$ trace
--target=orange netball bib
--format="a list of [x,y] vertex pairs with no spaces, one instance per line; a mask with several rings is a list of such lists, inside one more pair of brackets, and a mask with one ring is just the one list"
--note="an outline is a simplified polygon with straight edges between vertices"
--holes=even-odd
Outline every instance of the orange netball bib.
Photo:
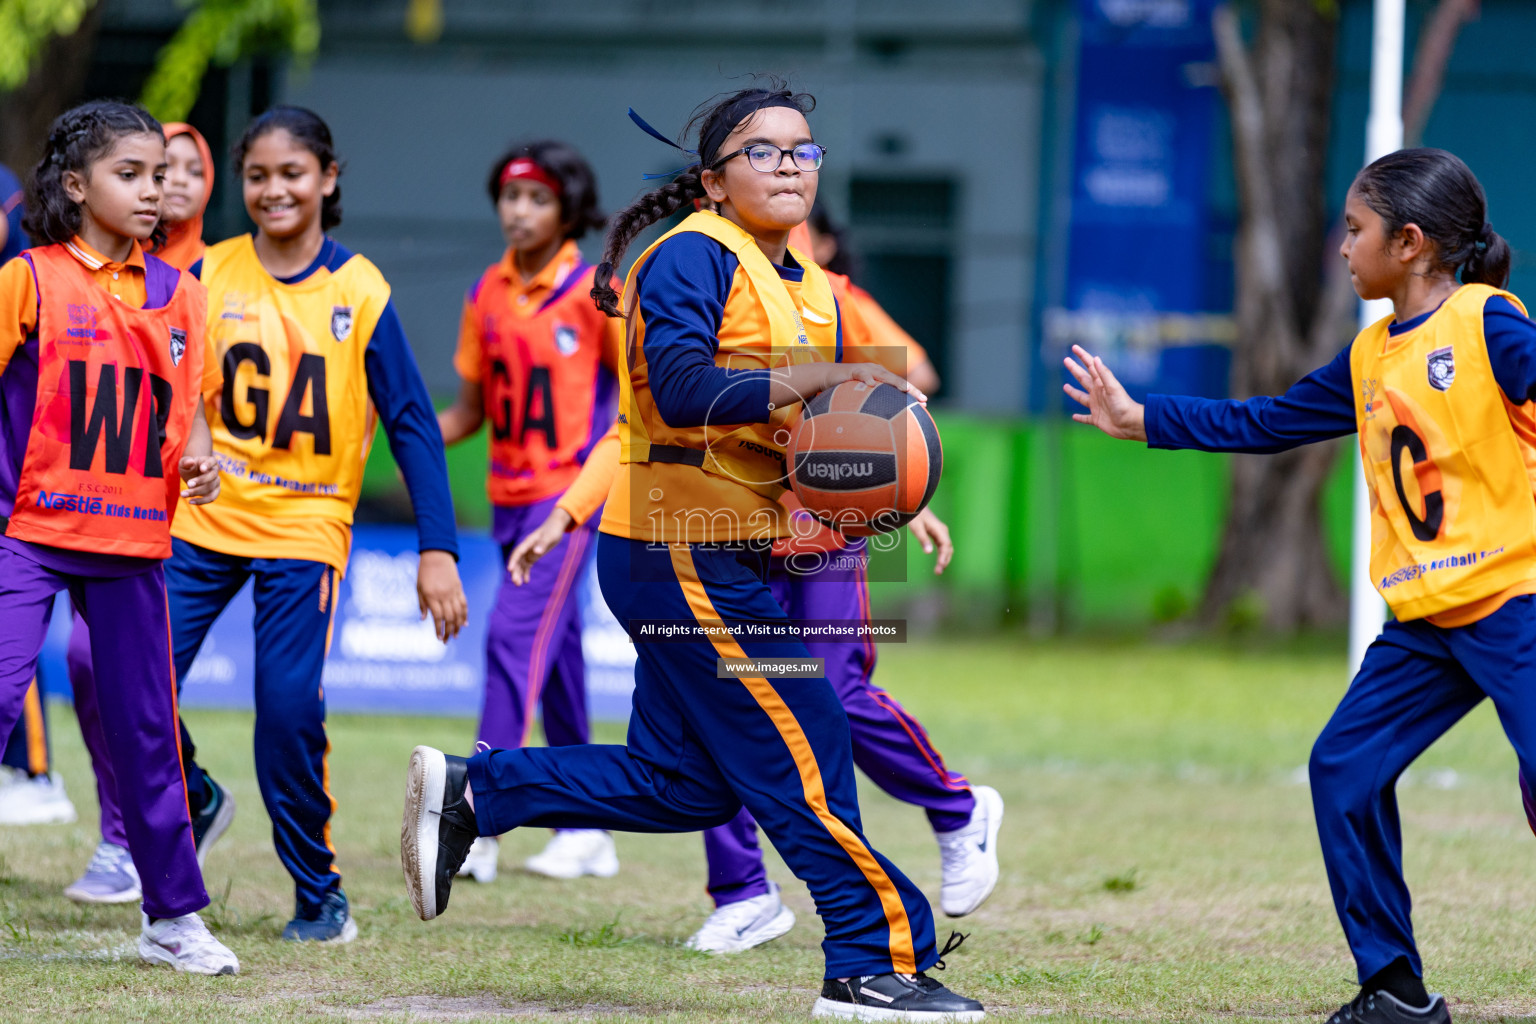
[[158,308],[138,310],[125,306],[96,285],[89,272],[59,244],[28,250],[38,293],[38,386],[33,421],[6,535],[20,540],[87,552],[164,559],[172,553],[169,528],[181,487],[177,467],[195,411],[202,371],[207,292],[187,275],[148,256],[146,277],[163,281],[165,273],[176,275],[169,301]]
[[472,296],[482,335],[481,378],[491,431],[488,494],[493,504],[508,506],[531,503],[564,491],[575,480],[592,437],[594,416],[611,419],[611,408],[594,409],[605,401],[599,385],[603,379],[601,359],[607,318],[590,299],[594,271],[577,259],[537,310],[520,311],[504,263],[489,268]]

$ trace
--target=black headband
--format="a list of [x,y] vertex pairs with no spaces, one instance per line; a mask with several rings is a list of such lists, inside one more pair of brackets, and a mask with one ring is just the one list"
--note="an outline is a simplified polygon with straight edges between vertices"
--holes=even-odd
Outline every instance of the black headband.
[[720,147],[736,127],[756,112],[773,107],[787,107],[799,111],[800,107],[788,90],[754,90],[740,97],[729,105],[714,122],[709,130],[700,136],[699,153],[701,166],[706,169],[711,168]]
[[714,121],[714,126],[701,136],[699,150],[688,150],[669,139],[649,124],[632,108],[628,108],[628,116],[636,125],[653,138],[698,159],[686,165],[667,172],[641,175],[646,180],[669,178],[686,171],[708,169],[714,163],[719,147],[736,127],[756,112],[773,107],[786,107],[801,111],[801,106],[787,90],[753,90],[737,98]]

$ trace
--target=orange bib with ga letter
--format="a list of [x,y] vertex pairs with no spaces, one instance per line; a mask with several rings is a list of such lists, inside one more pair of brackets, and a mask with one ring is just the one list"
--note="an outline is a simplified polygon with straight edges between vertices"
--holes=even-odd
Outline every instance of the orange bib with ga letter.
[[161,559],[171,556],[170,524],[182,486],[177,468],[195,412],[202,371],[207,293],[181,270],[169,302],[161,308],[140,310],[123,305],[95,284],[90,274],[62,245],[51,245],[27,251],[38,290],[38,385],[32,425],[6,535],[20,540],[86,552]]
[[[502,263],[486,271],[472,296],[482,333],[482,383],[486,415],[491,428],[488,496],[493,504],[509,506],[528,504],[565,491],[581,471],[583,452],[591,441],[602,370],[601,361],[607,318],[590,299],[594,271],[577,258],[539,308],[520,313]],[[611,418],[611,409],[602,410],[604,420]]]
[[1523,414],[1509,405],[1493,374],[1482,327],[1486,299],[1498,294],[1525,311],[1514,295],[1485,285],[1463,285],[1420,326],[1392,338],[1387,317],[1360,332],[1350,352],[1360,446],[1371,505],[1371,570],[1373,581],[1399,620],[1410,620],[1453,610],[1536,578],[1536,501],[1533,497],[1532,446],[1518,434],[1510,417]]

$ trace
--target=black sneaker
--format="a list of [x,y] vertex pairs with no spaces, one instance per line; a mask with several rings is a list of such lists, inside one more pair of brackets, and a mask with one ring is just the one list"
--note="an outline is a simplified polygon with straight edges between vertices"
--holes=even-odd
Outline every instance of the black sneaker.
[[1431,994],[1429,1006],[1415,1009],[1384,990],[1369,993],[1363,992],[1329,1018],[1326,1024],[1450,1024],[1452,1019],[1444,998],[1438,994]]
[[894,973],[844,979],[826,979],[822,992],[813,1009],[812,1017],[867,1021],[907,1021],[960,1022],[983,1021],[986,1015],[980,1002],[956,995],[935,979],[919,972],[912,975]]
[[401,840],[402,865],[414,909],[422,920],[430,920],[441,914],[447,906],[452,882],[478,834],[474,813],[463,797],[468,785],[466,760],[426,746],[417,746],[410,757]]
[[203,771],[204,780],[211,796],[200,812],[192,818],[192,828],[197,859],[201,869],[209,850],[228,829],[235,815],[236,805],[231,794]]

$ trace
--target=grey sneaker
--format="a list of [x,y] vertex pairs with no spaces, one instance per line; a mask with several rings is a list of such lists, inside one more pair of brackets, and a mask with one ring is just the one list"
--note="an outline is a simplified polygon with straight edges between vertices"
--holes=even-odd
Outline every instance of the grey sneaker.
[[99,843],[91,860],[83,875],[64,890],[66,897],[75,902],[89,904],[117,904],[138,902],[142,896],[140,878],[129,852],[126,848],[103,841]]

